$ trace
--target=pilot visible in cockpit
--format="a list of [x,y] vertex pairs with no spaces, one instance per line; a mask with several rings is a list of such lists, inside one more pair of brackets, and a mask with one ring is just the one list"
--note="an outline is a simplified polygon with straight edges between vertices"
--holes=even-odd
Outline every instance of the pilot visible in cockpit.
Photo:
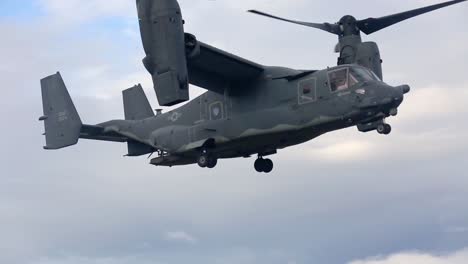
[[347,69],[343,69],[335,71],[329,73],[330,85],[332,93],[333,92],[344,90],[348,88],[348,86]]

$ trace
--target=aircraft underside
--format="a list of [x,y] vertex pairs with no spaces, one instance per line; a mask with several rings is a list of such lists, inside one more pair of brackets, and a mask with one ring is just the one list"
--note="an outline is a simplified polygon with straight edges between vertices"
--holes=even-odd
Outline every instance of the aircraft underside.
[[349,127],[355,126],[357,122],[350,122],[344,123],[340,121],[334,121],[323,125],[288,131],[280,133],[268,134],[246,137],[219,144],[213,144],[184,153],[176,154],[171,154],[163,152],[159,152],[157,157],[152,159],[150,164],[157,166],[166,166],[171,167],[175,166],[197,164],[201,167],[206,168],[212,168],[216,167],[219,159],[244,158],[250,158],[253,156],[257,156],[253,167],[259,172],[271,172],[273,168],[273,162],[269,159],[265,159],[265,157],[277,154],[279,150],[304,143],[316,138],[328,132]]

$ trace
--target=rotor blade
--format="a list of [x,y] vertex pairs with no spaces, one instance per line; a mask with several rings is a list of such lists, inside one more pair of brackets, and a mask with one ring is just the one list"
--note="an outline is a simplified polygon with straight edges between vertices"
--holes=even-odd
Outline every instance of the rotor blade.
[[324,24],[306,22],[291,20],[268,14],[260,11],[254,10],[248,10],[248,12],[259,15],[279,20],[287,22],[305,26],[319,29],[335,34],[340,35],[341,31],[339,26],[335,24],[323,23]]
[[409,11],[387,16],[379,18],[370,18],[358,21],[358,26],[360,30],[368,35],[390,26],[413,17],[415,17],[432,11],[452,5],[467,1],[468,0],[455,0],[429,6]]

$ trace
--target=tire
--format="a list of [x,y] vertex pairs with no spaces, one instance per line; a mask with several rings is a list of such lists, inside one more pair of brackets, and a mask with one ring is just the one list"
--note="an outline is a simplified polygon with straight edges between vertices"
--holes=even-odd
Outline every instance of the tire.
[[200,167],[202,168],[206,168],[208,166],[209,162],[209,157],[205,155],[200,155],[197,162]]
[[392,127],[390,125],[386,124],[384,126],[385,128],[383,134],[385,135],[389,135],[391,133],[392,129]]
[[379,134],[384,134],[384,133],[386,129],[386,124],[380,124],[376,127],[378,128],[376,129]]
[[205,167],[212,169],[216,167],[218,160],[216,158],[210,157],[208,160],[207,166]]
[[263,171],[266,173],[268,173],[272,172],[272,171],[274,167],[274,165],[272,161],[273,160],[267,159],[265,160],[264,161]]
[[264,162],[264,160],[260,158],[256,160],[254,164],[254,167],[256,171],[260,173],[263,172]]

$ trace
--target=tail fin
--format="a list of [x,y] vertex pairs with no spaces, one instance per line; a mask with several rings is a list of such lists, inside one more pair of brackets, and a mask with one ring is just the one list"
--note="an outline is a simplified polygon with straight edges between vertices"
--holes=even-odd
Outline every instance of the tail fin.
[[[125,116],[125,120],[140,120],[152,117],[155,115],[141,85],[138,85],[131,88],[123,91],[123,99]],[[128,156],[139,156],[151,153],[155,151],[152,147],[135,141],[127,141],[128,151]]]
[[44,116],[39,119],[45,123],[45,128],[46,144],[45,149],[58,149],[77,144],[80,134],[82,123],[66,87],[60,73],[57,73],[41,80],[41,85]]
[[125,116],[125,120],[140,120],[152,117],[154,116],[154,113],[141,85],[138,85],[131,88],[123,91],[123,96]]

